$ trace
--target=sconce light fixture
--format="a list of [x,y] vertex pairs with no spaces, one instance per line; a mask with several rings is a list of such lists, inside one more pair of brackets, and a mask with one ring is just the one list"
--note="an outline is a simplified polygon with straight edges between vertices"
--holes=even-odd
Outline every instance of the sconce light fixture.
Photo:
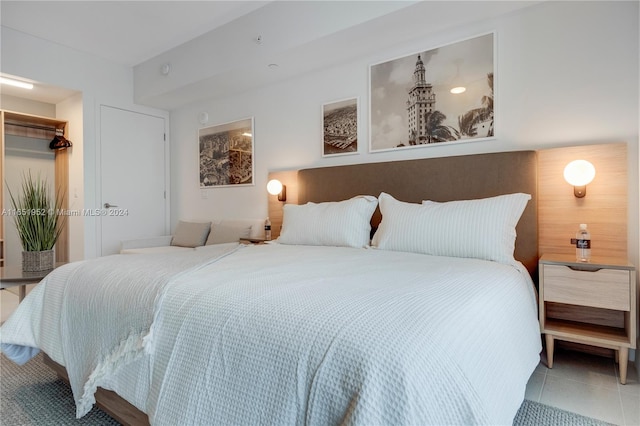
[[279,180],[275,179],[271,179],[267,184],[267,190],[269,194],[278,196],[278,201],[282,201],[282,202],[286,201],[286,186],[282,184]]
[[575,160],[566,165],[564,172],[564,179],[570,184],[574,186],[574,196],[578,198],[583,198],[586,194],[586,186],[594,179],[596,171],[594,166],[589,162],[585,160]]

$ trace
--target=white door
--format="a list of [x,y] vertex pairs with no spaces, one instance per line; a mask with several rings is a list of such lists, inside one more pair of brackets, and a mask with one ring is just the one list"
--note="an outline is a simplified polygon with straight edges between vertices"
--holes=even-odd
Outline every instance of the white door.
[[118,253],[121,241],[127,239],[166,235],[165,156],[165,122],[164,118],[101,105],[100,155],[101,183],[101,202],[98,223],[101,234],[101,256]]

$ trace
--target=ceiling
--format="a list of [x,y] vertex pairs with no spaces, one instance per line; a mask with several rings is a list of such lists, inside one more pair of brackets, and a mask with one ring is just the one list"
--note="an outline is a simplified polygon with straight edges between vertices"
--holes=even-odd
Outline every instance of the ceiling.
[[[132,67],[198,36],[265,5],[269,1],[13,1],[1,0],[0,5],[0,21],[2,26],[41,38],[123,65]],[[55,104],[73,95],[74,91],[20,78],[37,84],[35,89],[30,91],[2,85],[2,94]]]
[[23,1],[12,1],[2,0],[0,4],[0,19],[3,26],[101,57],[109,61],[132,67],[265,5],[269,1]]
[[[355,53],[368,56],[402,40],[414,40],[418,37],[448,28],[506,13],[528,6],[537,1],[417,1],[413,0],[359,1],[338,0],[334,1],[218,1],[16,1],[0,0],[0,16],[2,26],[56,43],[131,68],[134,74],[135,99],[138,103],[169,110],[201,99],[227,96],[237,90],[269,84],[353,59]],[[39,84],[30,94],[2,85],[2,93],[56,104],[74,92]],[[166,62],[171,64],[171,78],[164,78],[159,71]],[[276,70],[266,66],[273,62],[280,64]],[[203,45],[209,54],[202,55]],[[264,34],[264,40],[256,40]]]

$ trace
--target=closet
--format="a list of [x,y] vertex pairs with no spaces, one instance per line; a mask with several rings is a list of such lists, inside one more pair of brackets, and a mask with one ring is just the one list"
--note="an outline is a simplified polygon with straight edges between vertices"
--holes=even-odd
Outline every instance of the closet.
[[[56,119],[20,113],[0,109],[0,178],[1,182],[0,189],[0,201],[2,205],[3,212],[10,208],[11,204],[7,194],[5,174],[6,166],[5,159],[7,137],[12,135],[38,139],[42,140],[42,144],[49,144],[57,134],[68,138],[68,122]],[[64,195],[62,209],[68,210],[69,193],[68,189],[69,171],[69,152],[71,148],[53,149],[54,157],[54,180],[53,184],[54,190]],[[69,238],[68,223],[65,223],[65,228],[60,235],[55,246],[55,252],[56,262],[67,262],[69,254]],[[0,266],[5,266],[7,247],[5,221],[13,220],[10,216],[3,214],[0,218]]]

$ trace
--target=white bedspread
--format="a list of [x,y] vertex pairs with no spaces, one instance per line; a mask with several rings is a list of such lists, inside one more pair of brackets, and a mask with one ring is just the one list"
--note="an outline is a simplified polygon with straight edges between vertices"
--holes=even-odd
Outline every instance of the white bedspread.
[[[193,264],[180,274],[158,273],[169,278],[151,286],[155,290],[137,294],[133,307],[145,313],[134,321],[130,336],[136,336],[134,345],[125,344],[132,352],[125,360],[149,356],[151,375],[146,409],[153,424],[303,424],[510,424],[524,397],[526,382],[539,361],[540,339],[535,298],[527,270],[480,260],[446,258],[364,249],[271,245],[242,247],[231,255],[209,252],[209,260]],[[126,329],[132,311],[121,303],[117,315],[102,308],[102,296],[94,298],[97,318],[108,317],[110,322],[98,328]],[[25,338],[18,339],[8,321],[2,329],[1,342],[32,346]],[[154,317],[153,330],[144,354],[140,339]],[[43,332],[33,325],[30,340],[42,349]],[[33,291],[22,304],[39,309],[38,292]],[[10,321],[24,323],[21,313],[23,306]],[[105,381],[118,371],[102,369]],[[70,312],[68,295],[59,307]],[[61,362],[69,368],[66,347]],[[78,358],[92,357],[77,352]]]
[[[23,302],[18,312],[31,311],[29,321],[20,320],[20,315],[12,316],[2,328],[2,348],[7,355],[21,362],[26,362],[26,358],[13,347],[5,344],[22,345],[31,356],[37,354],[28,347],[42,347],[53,359],[66,367],[74,397],[78,417],[85,415],[95,402],[94,394],[97,388],[120,368],[143,355],[144,341],[151,339],[151,325],[165,287],[175,280],[221,258],[237,249],[237,245],[228,245],[217,245],[203,252],[165,254],[138,256],[116,255],[65,265],[55,270],[45,278],[33,296]],[[29,303],[40,307],[40,311],[32,312]],[[33,331],[25,330],[25,325],[30,326]]]

